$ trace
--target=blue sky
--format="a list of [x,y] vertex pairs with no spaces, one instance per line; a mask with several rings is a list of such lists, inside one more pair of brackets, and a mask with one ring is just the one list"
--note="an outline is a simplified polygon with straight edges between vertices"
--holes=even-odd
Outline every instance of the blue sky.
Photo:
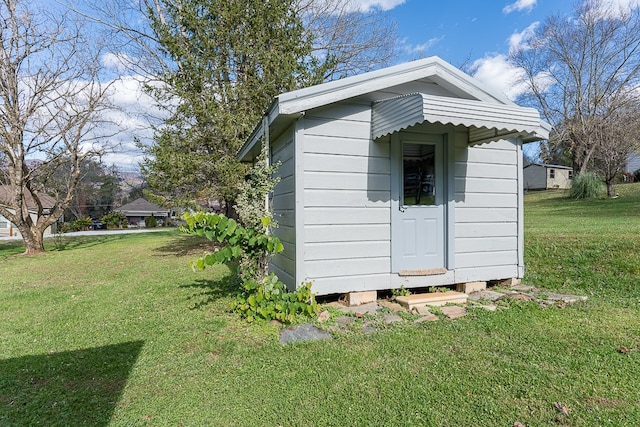
[[421,52],[425,56],[436,55],[457,66],[468,60],[474,61],[485,57],[508,52],[511,35],[520,33],[550,15],[570,12],[572,0],[538,0],[520,1],[520,8],[514,7],[519,4],[502,0],[454,0],[448,1],[426,0],[407,0],[387,12],[397,21],[399,35],[405,44],[405,52],[414,57]]
[[[400,63],[424,57],[436,55],[458,67],[464,64],[466,70],[480,81],[501,91],[514,101],[525,88],[514,83],[518,78],[519,70],[507,62],[508,49],[518,46],[535,27],[547,17],[556,14],[569,14],[577,0],[334,0],[341,2],[348,2],[352,9],[366,10],[375,9],[381,10],[397,23],[398,35],[398,55],[392,63]],[[121,144],[121,151],[106,156],[105,161],[126,169],[137,169],[138,162],[142,160],[141,154],[133,142],[134,134],[146,142],[151,141],[152,135],[145,115],[155,111],[154,101],[142,91],[142,78],[123,71],[118,65],[116,52],[104,56],[105,65],[110,66],[115,75],[122,74],[113,86],[113,102],[122,109],[113,113],[113,119],[121,124],[125,130],[117,138]],[[631,4],[637,5],[640,0],[601,0],[614,6],[627,7]],[[63,0],[38,0],[44,4]],[[73,3],[79,0],[68,0]]]
[[[576,0],[353,0],[359,3],[361,10],[375,8],[383,10],[397,22],[400,41],[400,54],[397,59],[397,63],[428,56],[436,55],[458,67],[465,64],[465,70],[469,71],[479,80],[503,92],[511,99],[515,99],[525,89],[515,83],[519,71],[509,64],[506,56],[511,48],[517,47],[536,26],[549,16],[570,14]],[[628,7],[632,4],[638,5],[639,0],[602,0],[613,7]]]

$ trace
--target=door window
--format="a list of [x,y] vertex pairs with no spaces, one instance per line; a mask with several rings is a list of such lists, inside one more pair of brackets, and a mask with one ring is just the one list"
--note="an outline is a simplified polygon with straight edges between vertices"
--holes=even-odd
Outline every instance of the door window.
[[435,145],[425,144],[403,143],[403,197],[402,204],[406,206],[417,205],[434,205],[436,196]]

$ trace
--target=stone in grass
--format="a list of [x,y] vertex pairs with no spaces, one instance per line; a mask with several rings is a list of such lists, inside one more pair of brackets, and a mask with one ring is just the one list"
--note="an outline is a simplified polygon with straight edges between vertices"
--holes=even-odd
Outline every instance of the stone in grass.
[[319,323],[323,323],[329,320],[330,318],[330,314],[328,310],[324,310],[318,315],[317,320]]
[[379,307],[376,301],[371,303],[363,304],[358,306],[346,307],[347,306],[340,307],[340,310],[345,313],[363,314],[376,314]]
[[398,322],[400,322],[404,319],[396,314],[392,313],[385,313],[382,315],[382,319],[385,325],[386,324],[390,324]]
[[534,300],[534,297],[530,295],[516,292],[513,293],[504,295],[499,299],[502,300],[507,300],[526,301],[530,301]]
[[520,284],[515,284],[510,286],[510,289],[515,290],[513,291],[523,292],[525,293],[534,291],[537,289],[533,286]]
[[329,332],[321,330],[310,324],[301,324],[303,325],[294,326],[281,331],[279,339],[281,345],[297,342],[308,341],[331,340],[332,336]]
[[411,311],[421,315],[426,315],[431,314],[430,310],[428,306],[415,306]]
[[483,290],[485,291],[481,291],[470,294],[468,298],[474,301],[479,301],[484,300],[491,301],[495,301],[504,296],[506,294],[502,293],[493,291]]
[[566,303],[574,303],[580,301],[585,301],[589,298],[585,296],[579,296],[563,294],[551,293],[543,293],[546,295],[546,299],[553,302],[562,301]]
[[439,319],[440,318],[436,315],[432,313],[428,313],[419,318],[414,320],[415,323],[420,323],[428,321],[438,321]]
[[403,306],[397,303],[390,301],[385,300],[381,300],[378,302],[379,306],[387,308],[394,312],[398,312],[403,311],[405,310]]
[[362,333],[367,334],[371,334],[377,331],[378,330],[374,327],[369,325],[365,325],[362,329]]
[[350,316],[340,316],[335,319],[336,324],[344,326],[349,325],[355,322],[355,318]]
[[444,306],[440,308],[443,314],[449,318],[450,319],[456,319],[464,316],[468,314],[468,312],[463,307],[455,306]]

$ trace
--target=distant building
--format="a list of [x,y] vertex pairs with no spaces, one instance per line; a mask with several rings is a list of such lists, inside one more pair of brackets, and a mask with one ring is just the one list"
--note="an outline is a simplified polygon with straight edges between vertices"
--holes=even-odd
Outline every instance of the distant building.
[[[11,235],[15,236],[19,234],[19,232],[15,225],[1,215],[0,216],[0,236],[4,236]],[[46,194],[40,194],[40,202],[42,203],[45,214],[49,212],[49,210],[53,208],[56,202],[54,198]],[[28,209],[33,221],[37,221],[37,216],[38,210],[35,201],[28,193],[26,199]],[[8,203],[9,201],[11,192],[8,186],[4,185],[0,185],[0,202]],[[46,235],[51,234],[56,232],[56,227],[57,223],[54,223],[54,225],[47,228],[44,233]]]
[[627,156],[627,160],[625,168],[625,172],[633,174],[636,171],[640,169],[640,153],[634,151]]
[[113,210],[121,212],[126,216],[129,226],[138,227],[145,227],[145,219],[154,216],[160,225],[166,220],[169,215],[169,209],[164,208],[143,198],[140,198]]
[[571,184],[573,177],[573,171],[571,167],[561,165],[537,164],[526,165],[523,172],[524,186],[525,190],[567,189],[571,188]]

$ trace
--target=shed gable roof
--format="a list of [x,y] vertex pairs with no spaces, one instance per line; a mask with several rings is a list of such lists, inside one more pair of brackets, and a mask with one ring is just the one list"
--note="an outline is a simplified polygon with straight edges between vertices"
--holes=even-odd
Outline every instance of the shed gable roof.
[[279,114],[293,114],[319,107],[379,90],[421,79],[428,78],[452,91],[457,92],[460,96],[481,101],[508,104],[514,104],[501,93],[482,85],[477,81],[438,57],[434,56],[427,58],[409,62],[378,70],[281,94],[277,98],[277,108]]
[[150,202],[143,198],[139,198],[114,210],[126,213],[134,213],[138,214],[147,213],[162,213],[166,214],[169,210],[158,205],[154,203]]
[[572,170],[573,168],[568,166],[562,165],[547,164],[539,163],[531,163],[527,165],[522,169],[531,167],[533,166],[547,169],[548,168],[561,169],[568,170]]
[[[484,106],[504,106],[513,108],[512,112],[523,112],[523,110],[499,92],[488,87],[439,58],[434,56],[358,75],[281,94],[277,96],[263,118],[238,154],[239,160],[246,160],[255,157],[260,149],[258,142],[265,130],[265,126],[272,126],[279,122],[291,121],[306,111],[357,97],[366,97],[372,103],[386,99],[390,96],[379,95],[386,89],[402,86],[412,82],[428,80],[452,95],[449,100],[477,102]],[[548,135],[549,126],[540,121],[537,111],[531,109],[531,115],[537,115],[538,133],[543,134],[545,128]],[[442,98],[434,95],[417,94],[422,96],[423,105],[427,95],[434,99]],[[475,123],[471,126],[487,128],[486,124]],[[423,115],[421,121],[414,121],[412,125],[428,119]],[[394,124],[403,128],[407,126],[401,122]],[[438,121],[445,120],[441,113]]]

